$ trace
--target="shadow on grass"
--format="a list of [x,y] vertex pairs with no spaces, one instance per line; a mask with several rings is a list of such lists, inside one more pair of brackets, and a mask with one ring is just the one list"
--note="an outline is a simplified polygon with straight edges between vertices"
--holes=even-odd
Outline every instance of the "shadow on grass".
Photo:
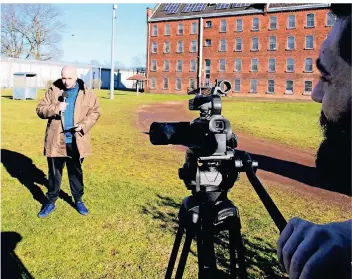
[[[115,92],[114,96],[121,96],[130,95],[130,94],[116,93]],[[110,96],[103,96],[100,98],[105,99],[110,99]]]
[[307,185],[315,187],[319,187],[318,183],[317,178],[316,168],[314,167],[307,166],[297,163],[279,159],[266,156],[258,154],[251,154],[252,159],[258,161],[259,165],[259,169],[278,174],[279,175],[298,181]]
[[[46,176],[43,171],[37,168],[31,159],[24,155],[10,150],[5,149],[1,149],[1,161],[7,171],[11,176],[15,178],[30,191],[34,199],[43,205],[46,201],[45,195],[41,189],[38,185],[42,185],[47,187],[48,183]],[[65,201],[75,209],[75,206],[71,197],[67,193],[60,189],[59,199],[60,198]]]
[[1,278],[22,279],[24,278],[29,279],[35,279],[29,272],[21,261],[16,254],[15,251],[17,245],[22,239],[21,235],[16,232],[1,232]]
[[[288,278],[281,271],[276,256],[276,248],[265,240],[260,238],[250,238],[242,234],[243,241],[246,251],[245,255],[246,267],[249,278],[258,278],[258,274],[259,272],[261,278],[268,278],[279,279]],[[178,213],[181,203],[169,197],[157,195],[158,199],[157,206],[142,207],[141,212],[143,214],[149,215],[160,222],[160,228],[169,231],[175,235],[178,228]],[[227,279],[231,278],[229,268],[229,241],[228,232],[221,232],[215,236],[215,251],[219,270],[217,278],[220,279]],[[197,253],[191,249],[190,254],[197,257]],[[178,252],[180,253],[182,249],[182,244]],[[178,262],[175,263],[175,270],[177,267]],[[167,263],[165,263],[165,272],[167,267]],[[257,273],[256,275],[252,275],[253,271]],[[170,246],[170,254],[172,248]]]
[[13,99],[13,96],[11,95],[5,95],[1,96],[2,98]]

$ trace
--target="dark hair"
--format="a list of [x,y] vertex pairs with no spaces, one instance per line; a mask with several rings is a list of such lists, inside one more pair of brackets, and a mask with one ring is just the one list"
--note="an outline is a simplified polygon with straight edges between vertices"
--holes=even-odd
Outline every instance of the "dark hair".
[[347,21],[347,24],[341,36],[339,43],[339,48],[340,56],[347,62],[351,65],[351,53],[352,49],[351,44],[351,30],[352,26],[351,25],[352,5],[350,4],[331,4],[331,11],[339,18],[343,19]]

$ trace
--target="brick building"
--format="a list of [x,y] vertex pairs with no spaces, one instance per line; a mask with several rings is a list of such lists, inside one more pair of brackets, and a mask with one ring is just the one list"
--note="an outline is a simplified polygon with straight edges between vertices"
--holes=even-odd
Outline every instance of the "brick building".
[[328,34],[336,19],[329,11],[329,4],[246,4],[242,3],[232,4],[192,4],[164,3],[158,5],[152,10],[147,8],[147,78],[146,91],[149,92],[185,94],[198,87],[206,87],[212,85],[216,79],[225,79],[230,81],[232,85],[231,95],[292,98],[308,98],[315,84],[320,76],[315,64],[319,51],[320,46]]

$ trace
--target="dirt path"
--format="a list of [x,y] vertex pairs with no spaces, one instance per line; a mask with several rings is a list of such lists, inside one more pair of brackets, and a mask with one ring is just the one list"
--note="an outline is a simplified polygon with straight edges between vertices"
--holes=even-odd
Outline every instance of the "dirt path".
[[[324,203],[333,203],[345,210],[351,210],[351,200],[348,196],[313,187],[317,185],[315,179],[315,156],[314,152],[304,151],[285,145],[271,142],[267,140],[258,138],[234,131],[238,137],[238,149],[244,150],[250,153],[254,159],[259,162],[258,178],[264,180],[273,182],[280,185],[280,188],[288,192],[296,193],[307,197],[311,196],[320,200]],[[190,121],[194,119],[194,115],[187,111],[187,102],[167,102],[167,103],[148,105],[144,105],[139,108],[137,112],[137,128],[144,132],[148,132],[150,124],[155,121],[162,122]],[[187,147],[179,146],[169,146],[184,152]]]

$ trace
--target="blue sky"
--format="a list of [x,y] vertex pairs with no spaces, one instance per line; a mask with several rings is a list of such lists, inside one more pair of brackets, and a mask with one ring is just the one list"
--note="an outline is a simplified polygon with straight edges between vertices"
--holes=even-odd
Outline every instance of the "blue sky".
[[[62,13],[61,21],[67,25],[60,46],[63,54],[60,60],[67,62],[74,62],[89,63],[93,60],[96,60],[102,64],[110,64],[111,58],[112,11],[112,4],[54,4]],[[132,57],[141,57],[144,64],[146,52],[146,7],[154,8],[155,4],[151,4],[144,3],[142,4],[119,4],[116,11],[115,30],[115,57],[114,61],[119,61],[124,67],[135,66],[135,59]]]

